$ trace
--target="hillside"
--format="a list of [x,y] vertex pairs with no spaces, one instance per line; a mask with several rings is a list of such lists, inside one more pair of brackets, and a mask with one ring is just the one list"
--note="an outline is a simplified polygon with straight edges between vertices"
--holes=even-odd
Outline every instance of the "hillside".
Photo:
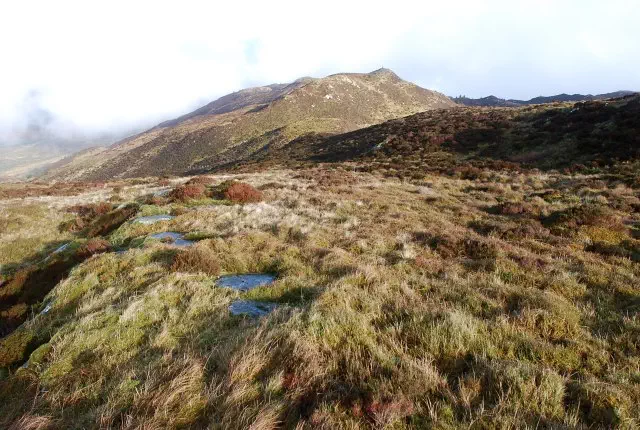
[[[461,107],[451,110],[434,110],[392,120],[360,130],[338,135],[309,134],[296,139],[277,151],[263,151],[227,167],[243,170],[265,169],[275,166],[295,167],[311,165],[320,162],[338,163],[348,161],[355,162],[358,169],[411,179],[429,173],[453,175],[464,173],[468,175],[482,168],[519,171],[530,169],[569,169],[581,172],[610,170],[623,174],[640,159],[640,96],[628,96],[615,100],[541,105],[516,108]],[[627,180],[638,181],[637,176],[629,172]]]
[[476,99],[460,96],[453,99],[456,103],[467,106],[502,107],[516,107],[537,104],[561,102],[573,102],[586,101],[601,100],[613,98],[618,98],[634,94],[634,91],[617,91],[615,92],[595,95],[571,94],[560,94],[552,96],[540,96],[528,100],[506,99],[499,98],[495,96],[490,96]]
[[245,90],[226,96],[182,117],[161,124],[148,131],[118,143],[108,148],[78,155],[58,165],[47,174],[48,179],[81,180],[100,180],[154,175],[179,174],[212,169],[246,157],[266,147],[275,148],[307,133],[338,133],[350,131],[391,119],[431,109],[454,107],[454,103],[444,95],[424,89],[402,80],[390,70],[381,69],[368,74],[338,74],[319,79],[305,78],[288,85],[275,85]]

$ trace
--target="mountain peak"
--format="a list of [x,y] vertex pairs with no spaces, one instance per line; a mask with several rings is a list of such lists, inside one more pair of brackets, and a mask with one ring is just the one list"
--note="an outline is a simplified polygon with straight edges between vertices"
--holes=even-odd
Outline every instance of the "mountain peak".
[[369,75],[374,76],[379,76],[390,77],[398,79],[400,79],[397,74],[390,69],[382,67],[369,73]]
[[208,171],[246,159],[257,152],[273,150],[302,136],[312,133],[342,133],[401,117],[432,109],[444,109],[454,107],[455,103],[445,96],[402,80],[391,70],[382,68],[369,73],[341,73],[322,78],[301,78],[290,84],[277,84],[238,91],[222,97],[178,118],[164,122],[152,129],[106,149],[99,157],[94,155],[90,161],[77,158],[51,174],[58,177],[89,178],[144,176],[203,171]]

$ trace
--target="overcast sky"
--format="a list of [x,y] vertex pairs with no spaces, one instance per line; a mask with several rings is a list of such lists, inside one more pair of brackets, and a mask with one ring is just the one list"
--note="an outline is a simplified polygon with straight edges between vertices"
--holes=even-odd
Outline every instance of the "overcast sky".
[[403,78],[450,95],[484,96],[491,94],[508,98],[523,98],[567,92],[600,93],[621,89],[640,90],[640,0],[566,0],[384,1],[237,1],[32,1],[2,1],[0,17],[0,144],[14,140],[34,112],[49,111],[53,116],[44,122],[57,131],[77,129],[95,132],[126,130],[159,122],[185,112],[225,94],[248,86],[291,81],[302,76],[318,77],[337,72],[367,72],[383,66],[392,69]]

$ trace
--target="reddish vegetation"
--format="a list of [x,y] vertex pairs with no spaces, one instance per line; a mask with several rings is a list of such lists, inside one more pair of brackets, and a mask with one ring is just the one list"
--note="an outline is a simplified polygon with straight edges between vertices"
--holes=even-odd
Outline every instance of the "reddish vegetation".
[[363,417],[382,426],[395,421],[399,419],[413,414],[415,408],[412,402],[404,397],[399,399],[379,401],[381,400],[372,400],[364,402],[360,401],[355,402],[351,407],[351,411],[355,417]]
[[201,248],[197,247],[188,249],[177,254],[171,267],[171,271],[180,272],[204,273],[215,276],[220,272],[220,266],[214,253],[207,248]]
[[85,217],[89,217],[93,218],[99,215],[102,215],[109,212],[113,209],[113,205],[105,202],[101,202],[96,204],[76,205],[70,207],[65,210],[71,213],[75,213],[80,216]]
[[428,246],[439,254],[444,258],[450,258],[465,257],[478,260],[482,259],[493,260],[498,256],[498,251],[492,243],[469,238],[456,237],[451,235],[437,235],[433,236],[427,233],[417,231],[414,235],[414,240],[418,243],[424,246]]
[[107,234],[116,229],[122,224],[134,216],[138,211],[140,207],[136,204],[130,204],[118,209],[117,209],[100,216],[83,230],[84,235],[89,238]]
[[240,182],[235,182],[228,186],[228,187],[224,192],[224,198],[233,202],[240,203],[260,202],[263,198],[262,192],[256,189],[252,186],[248,184]]
[[67,212],[76,214],[78,216],[74,219],[63,223],[59,226],[60,231],[65,231],[78,232],[85,228],[94,220],[98,217],[104,215],[113,210],[114,206],[115,205],[104,202],[95,204],[75,205],[66,209]]
[[64,278],[74,266],[82,262],[93,255],[109,251],[111,247],[107,240],[100,238],[92,238],[78,248],[75,253],[66,256],[62,254],[53,256],[48,262],[28,267],[18,270],[8,282],[0,288],[0,337],[10,333],[26,320],[28,308],[42,300],[50,290]]
[[[0,337],[12,332],[15,328],[25,320],[27,315],[26,311],[27,307],[41,301],[50,290],[67,275],[69,271],[76,263],[76,261],[70,260],[56,260],[43,267],[31,267],[20,270],[16,273],[11,281],[0,290],[0,310],[2,314],[0,321]],[[24,312],[18,314],[20,309],[24,309]]]
[[153,195],[147,198],[144,202],[145,204],[161,206],[167,204],[167,199],[161,196],[157,196]]
[[187,201],[193,199],[200,199],[205,197],[206,186],[200,184],[185,184],[175,188],[169,195],[169,200],[176,202],[182,202]]
[[80,258],[84,259],[96,254],[107,252],[109,251],[111,247],[110,243],[106,240],[101,238],[91,238],[77,250],[77,254]]

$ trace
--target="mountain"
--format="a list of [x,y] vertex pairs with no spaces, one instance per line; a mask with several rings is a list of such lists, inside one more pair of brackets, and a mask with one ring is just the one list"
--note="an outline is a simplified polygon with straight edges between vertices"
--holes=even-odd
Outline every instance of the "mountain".
[[336,74],[321,79],[303,78],[289,84],[278,84],[243,90],[223,97],[184,116],[164,122],[149,130],[106,148],[86,151],[62,161],[47,173],[48,178],[70,180],[102,180],[116,178],[178,174],[209,170],[242,160],[265,148],[274,149],[308,133],[343,133],[392,119],[428,110],[455,107],[456,103],[442,94],[428,90],[401,79],[392,70],[380,69],[367,74],[351,73]]
[[533,98],[529,100],[503,99],[492,95],[487,97],[475,99],[469,98],[464,96],[460,96],[453,99],[456,103],[467,106],[509,107],[513,107],[556,102],[572,102],[609,99],[622,97],[634,94],[634,91],[618,91],[614,92],[596,95],[568,94],[561,94],[553,96],[541,96]]

